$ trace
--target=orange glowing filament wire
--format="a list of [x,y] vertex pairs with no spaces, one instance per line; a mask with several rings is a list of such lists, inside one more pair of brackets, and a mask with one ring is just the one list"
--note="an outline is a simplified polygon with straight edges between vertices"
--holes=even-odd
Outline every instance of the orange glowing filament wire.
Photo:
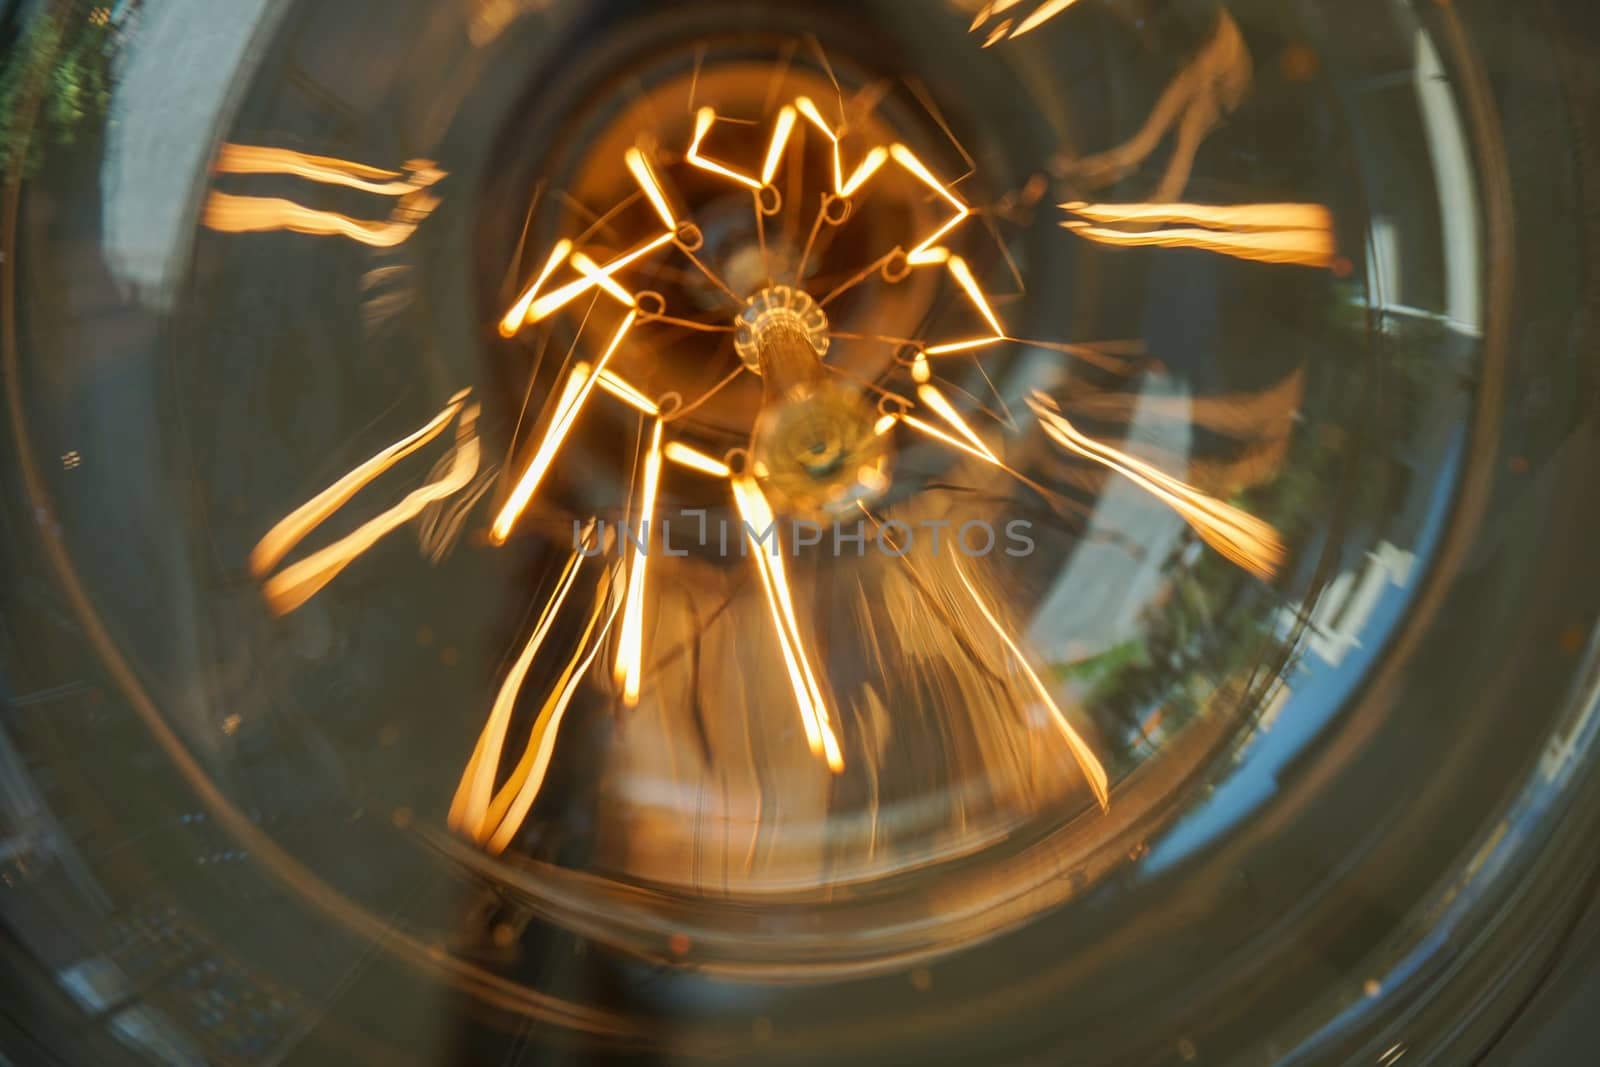
[[978,610],[1009,652],[1050,714],[1054,723],[1068,745],[1074,759],[1085,776],[1102,810],[1109,809],[1109,787],[1108,778],[1103,766],[1092,750],[1075,729],[1035,671],[1026,656],[993,613],[965,573],[955,553],[952,558],[955,571]]
[[942,262],[948,257],[948,252],[936,247],[939,241],[971,214],[971,209],[944,184],[940,182],[918,157],[902,144],[894,144],[889,149],[889,155],[901,166],[945,200],[955,209],[955,214],[907,255],[907,262],[913,266]]
[[650,532],[653,523],[662,462],[662,444],[663,422],[657,418],[654,423],[649,447],[644,460],[639,527],[633,558],[627,581],[624,615],[618,647],[615,671],[617,679],[623,686],[623,702],[628,707],[636,706],[640,698],[642,665],[644,651],[643,618],[644,596],[648,571]]
[[946,261],[947,268],[967,297],[994,332],[990,336],[936,345],[928,348],[925,353],[931,356],[946,355],[999,343],[1008,339],[1004,329],[964,260],[960,257],[950,256]]
[[717,118],[715,110],[708,106],[700,108],[696,115],[696,125],[691,145],[686,155],[687,162],[701,169],[720,175],[756,191],[760,191],[763,186],[761,181],[732,169],[700,154],[700,148],[705,136],[709,133]]
[[263,592],[272,611],[280,615],[295,610],[318,592],[350,563],[364,553],[386,535],[418,515],[430,504],[449,497],[469,484],[478,469],[480,448],[475,429],[478,407],[474,404],[461,408],[453,462],[440,478],[412,492],[400,502],[338,541],[289,566],[263,583]]
[[222,144],[213,168],[216,173],[241,174],[285,174],[323,184],[337,185],[378,195],[404,196],[433,184],[446,175],[422,160],[413,165],[412,175],[404,179],[400,172],[377,168],[341,159],[306,154],[291,149],[231,144]]
[[[563,570],[554,593],[543,609],[533,632],[499,689],[488,719],[462,777],[448,815],[448,826],[482,841],[489,829],[486,819],[505,738],[518,695],[536,655],[547,636],[561,607],[575,583],[585,555],[575,551]],[[594,532],[592,522],[583,536],[588,537]]]
[[[239,196],[213,191],[207,198],[202,221],[207,228],[226,233],[248,233],[286,231],[315,236],[342,236],[372,247],[392,247],[407,241],[419,226],[416,219],[380,221],[357,220],[335,212],[312,209],[287,199]],[[431,210],[433,203],[418,209],[424,215]]]
[[766,186],[771,184],[785,152],[796,122],[796,109],[792,106],[785,106],[779,112],[761,174],[761,185]]
[[669,204],[664,191],[640,148],[632,147],[625,154],[625,163],[669,232],[675,232],[678,224]]
[[605,292],[626,307],[635,307],[637,303],[635,297],[601,269],[592,259],[582,252],[572,253],[570,260],[572,265],[578,272],[591,279]]
[[880,145],[872,148],[848,178],[844,177],[841,150],[841,137],[825,120],[810,97],[801,96],[795,100],[795,108],[829,140],[832,150],[832,161],[835,193],[842,197],[852,197],[882,167],[889,157],[888,151]]
[[[796,703],[800,711],[808,743],[814,755],[822,755],[833,773],[842,772],[844,764],[838,742],[829,722],[827,707],[805,652],[794,610],[772,510],[757,483],[747,475],[733,478],[732,488],[746,537],[752,547]],[[766,543],[762,535],[773,530],[772,544]]]
[[959,412],[937,388],[931,384],[920,384],[917,390],[918,397],[933,411],[949,424],[982,456],[998,466],[1001,462],[993,452]]
[[723,462],[679,442],[669,442],[663,450],[664,458],[678,465],[713,477],[726,478],[731,476],[731,469]]
[[[1099,243],[1125,247],[1193,248],[1258,262],[1319,267],[1331,267],[1336,253],[1331,213],[1322,205],[1289,203],[1223,206],[1190,204],[1090,204],[1069,201],[1062,208],[1082,218],[1062,222],[1063,227],[1080,236]],[[1131,231],[1090,223],[1188,224],[1179,228]]]
[[1285,561],[1286,551],[1275,529],[1269,524],[1241,510],[1209,496],[1138,459],[1086,437],[1051,406],[1048,398],[1039,393],[1028,401],[1047,434],[1061,446],[1120,473],[1173,508],[1195,529],[1199,536],[1229,560],[1265,580],[1274,576]]
[[621,603],[613,573],[610,569],[603,573],[595,605],[576,652],[567,664],[537,717],[521,760],[491,804],[484,821],[484,846],[493,854],[503,852],[519,830],[541,789],[547,773],[562,720],[579,685],[601,650]]
[[442,411],[420,429],[389,446],[355,468],[303,505],[293,511],[264,535],[249,556],[248,567],[258,579],[266,574],[306,536],[353,497],[358,491],[397,463],[437,437],[462,408],[469,391],[464,390],[454,395]]
[[540,321],[598,285],[601,279],[612,277],[619,271],[672,241],[675,235],[667,232],[614,259],[593,273],[533,300],[528,309],[525,321],[532,323]]
[[637,311],[630,310],[613,336],[599,362],[580,377],[578,368],[569,376],[567,390],[550,426],[520,479],[495,519],[490,532],[491,541],[496,544],[504,543],[517,519],[530,502],[568,435],[588,397],[596,386],[599,377],[637,319]]
[[531,306],[546,282],[572,250],[572,242],[564,237],[556,244],[542,269],[502,319],[499,325],[499,332],[506,337],[514,335],[528,317]]

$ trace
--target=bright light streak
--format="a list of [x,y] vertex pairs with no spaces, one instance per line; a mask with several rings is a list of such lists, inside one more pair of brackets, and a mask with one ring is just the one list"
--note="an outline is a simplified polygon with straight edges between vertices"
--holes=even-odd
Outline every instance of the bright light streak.
[[665,446],[664,455],[667,460],[679,465],[713,477],[726,478],[731,476],[731,470],[726,464],[691,447],[678,442],[671,442]]
[[1075,4],[1078,0],[1050,0],[1020,22],[1010,34],[1010,38],[1015,39],[1028,33],[1061,14]]
[[842,754],[830,724],[826,705],[805,652],[794,610],[783,560],[782,548],[775,533],[770,543],[758,539],[758,535],[774,526],[771,508],[756,482],[748,476],[733,478],[732,487],[747,539],[752,546],[796,703],[800,711],[809,746],[814,754],[823,756],[832,771],[837,774],[843,770]]
[[825,120],[810,97],[801,96],[795,100],[795,107],[831,142],[834,186],[837,195],[847,198],[854,195],[887,161],[888,153],[882,146],[873,147],[849,178],[844,177],[840,136]]
[[660,414],[660,408],[653,400],[610,370],[603,370],[598,379],[599,387],[643,413],[653,416]]
[[919,351],[913,360],[910,371],[913,381],[919,384],[927,383],[931,377],[931,369],[926,352]]
[[[406,241],[418,227],[417,219],[380,221],[357,220],[335,212],[312,209],[286,199],[237,196],[214,191],[208,195],[203,215],[203,224],[210,229],[228,233],[253,233],[285,230],[315,236],[342,236],[372,247],[393,247]],[[429,204],[417,210],[424,215],[435,205]]]
[[930,437],[940,441],[985,462],[1011,472],[987,448],[975,446],[967,441],[952,435],[927,422],[909,414],[900,414],[898,420]]
[[899,422],[899,416],[892,414],[885,414],[878,419],[874,426],[874,432],[875,436],[881,436],[891,430]]
[[579,684],[600,652],[621,603],[616,593],[618,587],[609,570],[602,577],[596,604],[574,655],[551,691],[534,724],[523,756],[490,806],[484,822],[485,827],[494,827],[492,832],[486,831],[485,848],[493,854],[503,852],[519,830],[540,790],[548,770],[561,723]]
[[524,473],[492,525],[490,535],[492,543],[504,544],[517,519],[529,504],[569,433],[589,395],[597,384],[599,376],[637,319],[637,311],[630,311],[619,327],[597,365],[580,378],[576,367],[568,380],[567,390],[551,424]]
[[716,113],[712,107],[703,107],[697,112],[695,131],[691,145],[685,157],[690,164],[704,170],[720,175],[756,191],[760,191],[763,186],[763,182],[700,155],[700,146],[716,120]]
[[1265,203],[1238,205],[1209,205],[1172,203],[1092,204],[1081,202],[1069,202],[1059,205],[1062,209],[1095,222],[1106,223],[1137,222],[1162,223],[1186,223],[1215,229],[1238,230],[1332,230],[1332,214],[1324,205],[1301,203]]
[[362,488],[394,465],[438,436],[461,409],[468,391],[464,390],[452,397],[446,408],[418,430],[381,451],[355,468],[279,522],[264,536],[250,554],[248,564],[251,573],[258,578],[264,576],[307,535],[347,502]]
[[[500,687],[486,723],[460,782],[448,815],[448,826],[482,841],[489,829],[486,817],[506,735],[518,695],[536,655],[576,580],[584,558],[583,553],[574,551],[558,581],[556,590],[542,611],[532,634]],[[589,537],[593,531],[592,522],[583,536]]]
[[263,584],[263,592],[271,610],[280,615],[295,610],[316,594],[351,562],[367,551],[383,537],[418,515],[430,504],[447,498],[468,485],[476,473],[481,449],[475,429],[478,407],[473,403],[462,408],[459,418],[453,464],[440,478],[413,491],[400,502],[338,541],[289,566]]
[[959,257],[951,257],[948,261],[948,269],[994,331],[997,339],[1004,339],[1005,331],[978,285],[965,261]]
[[286,174],[314,182],[341,186],[378,195],[404,196],[433,184],[446,175],[430,166],[416,168],[410,177],[402,178],[401,172],[377,168],[341,159],[306,154],[291,149],[231,144],[222,144],[213,168],[216,173],[245,174]]
[[957,213],[907,255],[907,262],[914,266],[944,261],[935,247],[939,241],[970,214],[970,208],[933,175],[917,156],[902,144],[895,144],[888,149],[891,157],[904,168],[947,201]]
[[766,186],[771,184],[786,149],[796,123],[796,109],[791,106],[786,106],[779,111],[761,174],[761,185]]
[[572,254],[571,261],[573,267],[586,277],[590,278],[608,294],[627,307],[636,307],[635,297],[597,266],[593,260],[582,252]]
[[985,457],[994,463],[999,464],[999,459],[942,393],[932,384],[923,384],[918,387],[918,395],[927,406],[947,422],[964,438]]
[[526,322],[540,321],[599,284],[600,277],[612,277],[619,271],[673,240],[675,234],[667,233],[659,236],[639,247],[611,261],[599,269],[599,273],[579,279],[533,301],[527,313]]
[[623,702],[628,707],[635,707],[640,699],[644,648],[644,599],[649,557],[650,529],[654,525],[655,507],[661,470],[663,423],[658,419],[654,424],[649,447],[644,460],[638,539],[634,546],[634,556],[628,578],[622,628],[617,650],[616,677],[623,686]]
[[1109,809],[1109,781],[1102,764],[1065,715],[1031,665],[1025,655],[987,605],[965,573],[955,552],[952,556],[955,571],[981,614],[1014,658],[1040,699],[1048,709],[1057,728],[1067,743],[1074,759],[1085,776],[1102,810]]
[[1084,436],[1050,405],[1049,399],[1038,393],[1028,402],[1048,435],[1065,448],[1120,473],[1175,509],[1201,537],[1227,559],[1265,580],[1274,576],[1285,561],[1286,551],[1275,529],[1269,524],[1241,510],[1209,496],[1138,459]]
[[1103,244],[1125,247],[1190,248],[1218,253],[1241,259],[1265,263],[1323,267],[1331,266],[1335,257],[1335,247],[1331,233],[1319,230],[1248,231],[1233,232],[1186,228],[1166,229],[1139,233],[1092,226],[1086,223],[1069,221],[1061,224],[1078,235]]
[[851,197],[880,169],[889,158],[888,151],[880,145],[871,149],[860,165],[839,189],[839,196]]
[[927,356],[940,356],[953,354],[993,345],[1005,340],[1003,337],[989,337],[949,343],[932,346],[925,350]]
[[636,147],[630,147],[625,153],[625,163],[669,232],[675,232],[678,224],[663,190],[657,178],[641,150]]
[[507,337],[513,336],[527,318],[532,304],[545,283],[571,251],[573,246],[571,241],[564,238],[557,243],[541,271],[502,319],[499,326],[500,335]]

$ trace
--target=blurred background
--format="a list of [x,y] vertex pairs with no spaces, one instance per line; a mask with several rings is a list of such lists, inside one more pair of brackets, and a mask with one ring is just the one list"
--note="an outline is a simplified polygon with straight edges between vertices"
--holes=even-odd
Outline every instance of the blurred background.
[[0,360],[8,431],[0,448],[0,1062],[124,1064],[1005,1063],[1585,1063],[1595,1035],[1600,565],[1595,562],[1600,266],[1600,17],[1580,0],[791,0],[14,0],[0,4]]

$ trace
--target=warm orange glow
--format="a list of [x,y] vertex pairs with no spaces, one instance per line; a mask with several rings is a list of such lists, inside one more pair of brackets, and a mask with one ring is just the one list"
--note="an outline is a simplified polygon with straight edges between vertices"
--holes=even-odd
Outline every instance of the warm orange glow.
[[1010,34],[1010,38],[1014,39],[1023,36],[1061,14],[1075,4],[1078,0],[1049,0],[1031,14],[1022,20]]
[[591,279],[604,291],[626,307],[636,307],[635,297],[608,275],[604,273],[592,259],[582,252],[576,252],[571,257],[571,263],[578,272]]
[[731,476],[731,470],[726,464],[691,447],[678,442],[671,442],[664,447],[664,458],[679,465],[713,477],[726,478]]
[[373,456],[285,517],[264,536],[250,554],[248,564],[251,573],[258,578],[263,577],[306,536],[353,497],[359,490],[400,461],[437,437],[462,408],[468,392],[464,390],[455,395],[441,412],[421,428]]
[[878,419],[874,426],[874,435],[881,436],[889,431],[899,422],[899,416],[892,414],[885,414]]
[[767,542],[758,538],[774,525],[773,511],[757,483],[747,476],[733,478],[732,484],[736,505],[755,559],[779,641],[780,648],[811,751],[823,757],[832,771],[839,774],[843,769],[842,753],[830,724],[826,703],[806,655],[795,614],[777,533]]
[[1069,721],[1031,665],[1029,660],[991,610],[965,573],[958,558],[959,552],[951,555],[956,573],[978,610],[1009,652],[1050,714],[1054,723],[1068,745],[1074,759],[1085,776],[1102,810],[1109,809],[1109,784],[1107,775],[1100,761]]
[[1028,401],[1047,434],[1061,446],[1120,473],[1175,509],[1201,537],[1227,559],[1266,580],[1274,576],[1285,561],[1286,551],[1273,526],[1241,510],[1209,496],[1138,459],[1084,436],[1040,393]]
[[706,171],[720,175],[756,191],[763,187],[763,182],[707,158],[700,154],[700,147],[705,137],[716,121],[716,113],[710,106],[700,108],[696,115],[696,124],[693,139],[685,158],[690,164]]
[[669,232],[675,232],[678,223],[670,207],[664,191],[642,151],[636,147],[631,147],[625,153],[625,163]]
[[943,198],[954,208],[956,213],[907,255],[907,262],[914,266],[942,262],[945,257],[939,254],[942,250],[935,248],[941,239],[971,214],[970,208],[933,175],[921,160],[904,145],[896,144],[889,148],[890,155],[896,162]]
[[499,326],[500,333],[506,337],[512,336],[526,320],[532,304],[545,283],[572,250],[572,242],[564,238],[557,243],[540,272],[502,319]]
[[1242,230],[1311,230],[1332,231],[1332,214],[1324,205],[1301,203],[1265,203],[1238,205],[1211,205],[1168,203],[1131,204],[1092,204],[1080,202],[1069,202],[1059,205],[1066,211],[1096,223],[1186,223],[1215,229]]
[[520,829],[545,780],[562,720],[579,685],[601,650],[621,603],[618,593],[619,584],[608,569],[601,580],[595,605],[575,653],[552,688],[534,724],[522,757],[489,807],[480,836],[486,849],[494,854],[505,851]]
[[621,270],[673,240],[675,235],[667,232],[611,261],[599,269],[596,274],[585,276],[533,301],[527,313],[526,321],[537,323],[599,284],[599,279],[612,277]]
[[286,199],[239,196],[213,191],[208,196],[203,214],[203,224],[210,229],[230,233],[285,231],[318,236],[342,236],[371,247],[393,247],[409,239],[425,216],[436,206],[436,200],[417,204],[400,219],[385,221],[357,220],[335,212],[312,209]]
[[401,172],[386,170],[335,158],[305,154],[291,149],[231,144],[222,144],[213,168],[216,173],[243,174],[286,174],[322,184],[336,185],[384,196],[404,196],[436,183],[446,175],[426,162],[414,163],[411,177],[402,177]]
[[840,135],[826,121],[810,98],[802,96],[796,99],[795,106],[830,142],[832,150],[832,162],[835,193],[843,198],[852,196],[881,168],[888,158],[888,151],[881,146],[872,148],[856,169],[847,179],[843,171]]
[[[348,565],[388,534],[421,513],[429,504],[445,499],[467,486],[478,470],[480,447],[475,429],[478,407],[473,404],[461,407],[453,460],[448,469],[437,479],[408,494],[402,501],[334,543],[291,565],[264,582],[263,593],[272,611],[280,615],[293,611],[309,600]],[[313,511],[326,506],[331,490],[313,501]],[[350,485],[348,477],[334,488]],[[383,468],[378,468],[366,476],[368,480]],[[371,469],[372,461],[357,470]],[[271,548],[262,557],[271,558]]]
[[990,464],[1009,471],[994,455],[991,451],[957,436],[953,436],[934,425],[909,414],[900,414],[898,420],[926,435]]
[[917,391],[919,398],[933,411],[948,423],[974,448],[992,463],[1000,464],[999,459],[942,393],[933,384],[921,384]]
[[796,122],[796,109],[791,106],[786,106],[779,111],[761,174],[761,182],[763,186],[770,185],[785,152]]
[[622,628],[618,645],[615,673],[623,688],[623,701],[627,707],[637,706],[641,693],[644,647],[644,596],[648,571],[650,532],[654,524],[655,506],[661,472],[663,423],[659,419],[654,422],[650,443],[644,460],[640,510],[633,558],[628,577]]
[[[500,687],[486,723],[458,786],[447,820],[450,827],[481,840],[489,829],[486,819],[507,730],[525,678],[560,609],[576,580],[584,559],[582,553],[574,551],[557,582],[556,590],[543,609],[533,632]],[[592,523],[584,536],[591,536],[594,527]]]
[[658,415],[661,409],[653,400],[610,370],[605,370],[600,373],[598,380],[599,387],[614,397],[623,401],[646,415]]
[[1079,222],[1064,222],[1063,226],[1078,235],[1102,244],[1129,247],[1189,248],[1220,253],[1236,258],[1266,263],[1324,267],[1331,266],[1335,253],[1332,235],[1326,231],[1310,230],[1228,232],[1188,228],[1133,232],[1092,226]]
[[597,365],[579,378],[577,367],[569,377],[566,393],[534,455],[491,527],[490,536],[494,544],[504,543],[517,519],[529,504],[571,430],[588,397],[597,384],[599,376],[637,319],[637,311],[630,311],[617,330]]

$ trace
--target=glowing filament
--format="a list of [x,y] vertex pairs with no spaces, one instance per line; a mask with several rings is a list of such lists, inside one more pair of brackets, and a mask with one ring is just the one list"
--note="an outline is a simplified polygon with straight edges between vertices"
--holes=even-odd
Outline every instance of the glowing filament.
[[1061,224],[1078,235],[1098,243],[1126,247],[1192,248],[1257,262],[1322,267],[1329,267],[1334,260],[1335,248],[1331,233],[1319,230],[1245,231],[1233,232],[1188,228],[1164,229],[1141,233],[1093,226],[1083,222],[1069,221]]
[[796,109],[791,106],[786,106],[779,111],[761,174],[761,184],[765,186],[770,185],[785,152],[796,122]]
[[918,387],[918,395],[926,405],[948,423],[985,458],[996,464],[1000,462],[998,458],[942,393],[931,384],[923,384]]
[[731,477],[731,470],[726,464],[691,447],[678,442],[671,442],[664,447],[664,458],[683,467],[714,477],[723,478]]
[[493,544],[504,543],[517,519],[529,504],[571,430],[585,402],[597,384],[599,376],[637,319],[637,311],[629,311],[596,366],[586,370],[582,365],[575,367],[568,379],[566,390],[553,419],[528,466],[492,525],[490,534]]
[[1120,473],[1177,511],[1199,536],[1229,560],[1264,579],[1270,579],[1282,565],[1287,553],[1273,526],[1241,510],[1209,496],[1138,459],[1084,436],[1039,393],[1028,402],[1048,435],[1061,446]]
[[650,530],[654,520],[655,505],[661,471],[663,422],[656,419],[644,464],[639,529],[631,568],[628,577],[623,621],[616,661],[616,677],[623,686],[623,701],[629,707],[636,706],[640,697],[643,653],[643,606],[649,556]]
[[532,301],[527,313],[526,321],[537,323],[599,284],[601,279],[612,277],[619,271],[673,240],[675,234],[667,233],[659,236],[609,262],[595,273],[577,280]]
[[660,408],[654,401],[612,371],[604,369],[598,377],[598,386],[614,397],[624,402],[645,414],[654,416],[659,414]]
[[697,112],[695,130],[691,145],[686,155],[687,162],[696,167],[727,178],[756,191],[760,190],[764,183],[717,162],[706,158],[700,154],[700,147],[705,137],[716,121],[716,113],[712,107],[703,107]]
[[[542,612],[532,634],[500,687],[486,723],[462,777],[448,815],[448,823],[452,828],[482,840],[489,829],[486,820],[494,783],[512,713],[525,678],[560,609],[577,578],[584,556],[574,551],[558,581],[557,588]],[[593,532],[592,522],[584,537]]]
[[1049,0],[1020,22],[1011,32],[1009,36],[1013,39],[1023,36],[1061,14],[1075,4],[1078,0]]
[[598,591],[597,602],[578,645],[578,650],[568,662],[546,700],[533,726],[523,756],[490,806],[482,824],[485,848],[496,854],[504,851],[519,830],[540,790],[547,774],[561,722],[579,685],[600,651],[620,605],[620,598],[616,596],[617,584],[609,570],[603,575]]
[[386,248],[402,244],[416,231],[420,216],[425,216],[437,202],[420,205],[411,217],[384,221],[357,220],[335,212],[312,209],[286,199],[237,196],[214,191],[208,195],[202,223],[210,229],[228,233],[253,233],[285,230],[313,236],[342,236],[368,246]]
[[503,337],[511,337],[527,318],[532,304],[546,282],[572,250],[572,242],[563,238],[556,245],[540,272],[502,319],[499,325],[499,330]]
[[669,232],[676,232],[677,222],[667,200],[664,191],[640,149],[633,147],[625,152],[625,163]]
[[467,393],[463,391],[451,398],[447,407],[421,428],[373,456],[284,518],[265,535],[250,554],[248,564],[252,574],[259,578],[265,575],[306,536],[353,497],[359,490],[400,461],[438,436],[461,409]]
[[213,168],[216,173],[243,174],[285,174],[322,184],[337,185],[377,195],[404,196],[433,184],[446,175],[428,163],[409,164],[413,169],[411,176],[403,178],[400,172],[377,168],[341,159],[306,154],[291,149],[231,144],[222,144]]
[[582,252],[572,254],[571,263],[577,271],[593,281],[604,291],[623,305],[631,308],[636,306],[636,299],[610,276],[604,273],[592,259]]
[[839,134],[828,125],[810,98],[802,96],[796,99],[795,106],[831,143],[834,184],[836,194],[842,197],[852,197],[883,165],[889,157],[888,151],[880,146],[874,147],[847,179],[844,175]]
[[747,476],[733,478],[732,484],[736,505],[752,548],[796,703],[799,708],[808,743],[813,754],[822,756],[831,770],[838,774],[843,768],[842,753],[830,724],[826,705],[804,649],[789,590],[781,546],[775,532],[770,544],[762,539],[762,532],[776,529],[771,508],[756,482]]
[[959,578],[980,613],[1017,663],[1040,699],[1051,714],[1052,720],[1068,745],[1074,759],[1085,776],[1102,810],[1109,808],[1109,787],[1108,778],[1102,764],[1065,715],[1016,643],[990,609],[966,575],[959,561],[954,559],[954,567]]
[[949,254],[942,249],[935,248],[939,241],[966,218],[971,212],[969,207],[934,176],[930,170],[903,144],[894,144],[889,150],[889,154],[895,161],[939,195],[954,208],[956,213],[907,255],[907,262],[913,266],[942,262]]
[[[407,495],[403,500],[338,541],[289,566],[263,583],[263,593],[273,613],[283,615],[303,605],[346,567],[385,536],[421,513],[431,504],[449,497],[468,485],[478,470],[480,448],[475,428],[478,409],[476,404],[461,408],[453,460],[442,476]],[[360,485],[349,476],[308,505],[314,515],[339,495],[347,487],[351,493]],[[367,470],[366,480],[383,470],[370,461],[357,471]],[[278,546],[258,547],[261,559],[272,558]],[[299,511],[286,522],[292,530],[298,523]],[[403,453],[393,453],[390,463]]]
[[947,259],[947,268],[967,297],[994,332],[991,336],[931,346],[926,351],[927,355],[945,355],[986,346],[1007,340],[1006,334],[991,306],[979,287],[966,262],[959,257],[952,256]]

